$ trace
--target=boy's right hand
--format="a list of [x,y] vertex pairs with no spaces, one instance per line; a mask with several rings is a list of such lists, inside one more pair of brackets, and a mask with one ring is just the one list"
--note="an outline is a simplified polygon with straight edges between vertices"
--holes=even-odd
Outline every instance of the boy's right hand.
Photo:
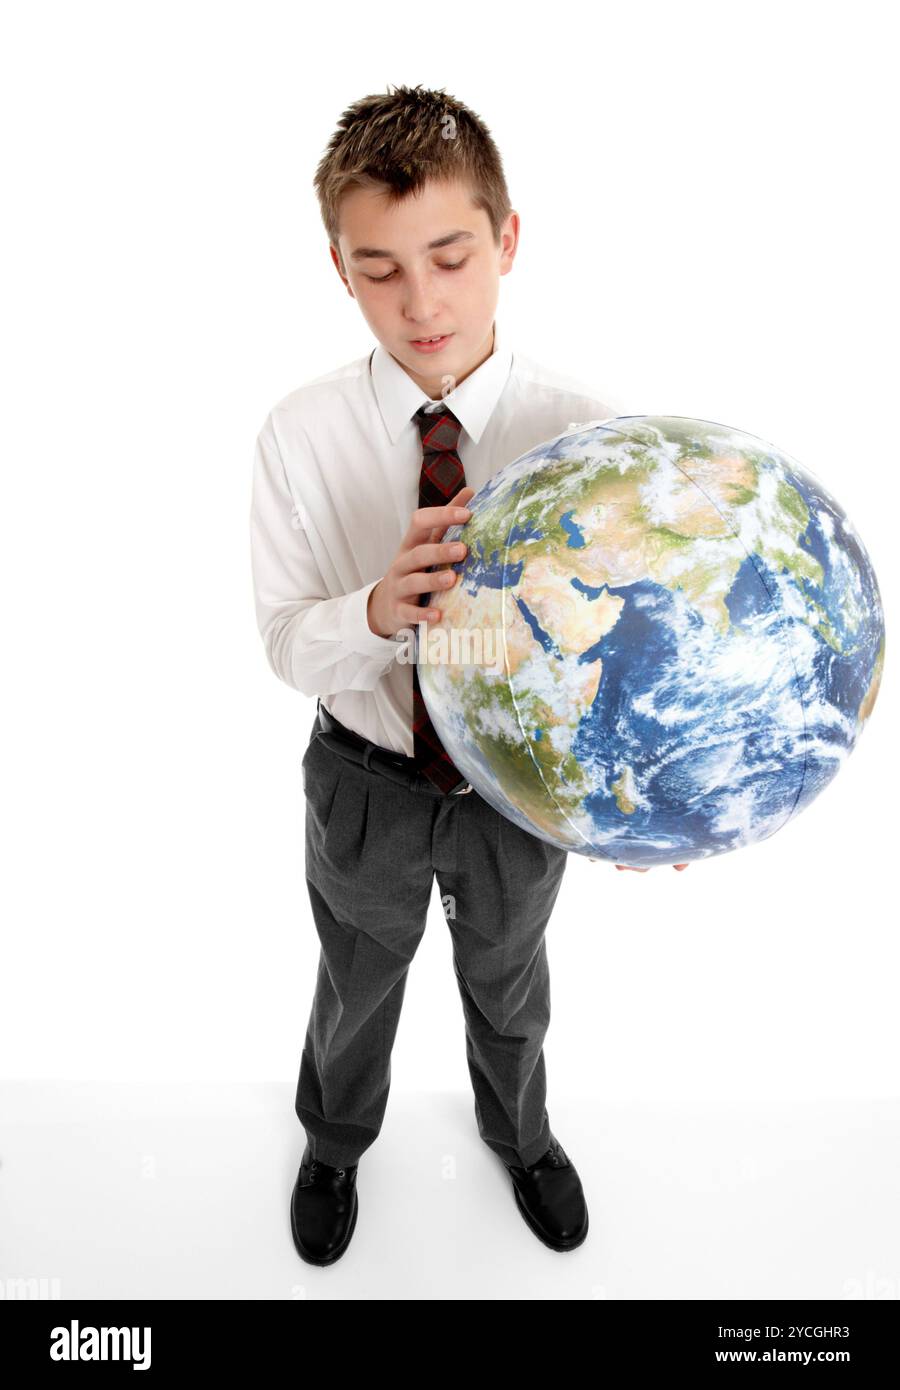
[[378,636],[393,636],[401,628],[413,626],[422,621],[438,621],[440,610],[421,606],[417,601],[418,595],[452,587],[457,575],[451,568],[435,573],[426,571],[428,565],[456,562],[466,554],[467,546],[461,542],[441,543],[440,538],[451,525],[468,521],[472,513],[465,504],[474,496],[475,488],[465,487],[448,503],[442,506],[419,508],[413,513],[409,528],[389,569],[369,593],[367,616],[370,629]]

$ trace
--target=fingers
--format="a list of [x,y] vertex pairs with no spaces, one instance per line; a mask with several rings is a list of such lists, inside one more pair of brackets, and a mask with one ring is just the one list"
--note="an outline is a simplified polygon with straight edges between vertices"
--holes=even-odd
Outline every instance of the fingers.
[[434,564],[449,564],[465,558],[468,547],[461,541],[448,542],[430,541],[412,547],[399,555],[396,564],[397,572],[409,576]]
[[[426,538],[426,543],[440,540],[444,532],[448,530],[447,525],[435,525],[428,534]],[[462,513],[461,511],[455,523],[448,523],[448,525],[459,525],[462,520]],[[462,492],[472,492],[472,488],[463,488]]]
[[400,621],[400,626],[413,627],[424,621],[431,622],[437,622],[442,617],[439,610],[423,606],[399,605],[398,610]]
[[[639,872],[647,872],[648,868],[636,868],[632,866],[617,864],[614,866],[620,870],[634,871]],[[689,863],[674,864],[672,867],[677,870],[683,870],[690,866]]]
[[409,595],[430,593],[450,588],[456,581],[456,573],[452,569],[432,572],[411,571],[403,576],[399,588],[399,595],[402,599]]
[[[443,506],[418,508],[413,514],[407,536],[403,539],[407,548],[429,539],[433,529],[439,529],[441,534],[450,526],[456,524],[463,524],[469,520],[471,513],[467,507],[450,503]],[[460,494],[473,491],[470,489],[463,489]]]
[[[416,595],[425,595],[438,594],[451,588],[458,578],[454,570],[443,570],[431,573],[412,572],[403,577],[399,593],[401,604],[398,610],[401,626],[413,626],[423,622],[437,622],[443,617],[440,610],[421,603],[413,607]],[[401,602],[408,597],[410,601],[406,603]]]

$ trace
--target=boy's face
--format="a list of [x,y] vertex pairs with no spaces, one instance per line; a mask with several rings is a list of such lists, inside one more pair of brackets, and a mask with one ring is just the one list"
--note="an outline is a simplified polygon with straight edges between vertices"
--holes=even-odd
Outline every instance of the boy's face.
[[[390,208],[382,191],[354,188],[341,199],[339,247],[330,246],[331,257],[351,297],[355,298],[374,336],[429,396],[438,400],[489,357],[493,349],[493,325],[499,292],[499,277],[511,269],[518,241],[519,215],[512,211],[502,229],[499,248],[495,245],[487,213],[473,205],[468,186],[458,181],[448,183],[429,180],[421,192]],[[437,351],[423,352],[412,341],[448,335]],[[437,248],[430,244],[455,234],[453,240]]]

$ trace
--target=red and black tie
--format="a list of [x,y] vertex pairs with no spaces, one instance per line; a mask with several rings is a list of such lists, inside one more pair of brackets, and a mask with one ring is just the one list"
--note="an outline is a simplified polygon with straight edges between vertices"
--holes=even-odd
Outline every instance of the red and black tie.
[[[466,485],[464,470],[456,448],[461,425],[449,409],[441,406],[429,412],[427,405],[416,411],[415,420],[421,435],[423,451],[419,488],[419,507],[444,506]],[[455,766],[444,748],[431,721],[421,693],[416,666],[413,664],[413,725],[414,757],[418,770],[445,793],[451,792],[465,780]],[[429,593],[423,593],[416,598],[419,605],[427,605]]]

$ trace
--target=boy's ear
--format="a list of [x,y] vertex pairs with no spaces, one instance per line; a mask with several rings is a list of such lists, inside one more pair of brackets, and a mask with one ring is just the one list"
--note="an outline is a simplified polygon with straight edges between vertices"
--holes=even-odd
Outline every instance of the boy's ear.
[[500,242],[500,274],[505,275],[511,270],[518,246],[520,230],[520,220],[517,212],[513,209],[508,216],[501,231]]

